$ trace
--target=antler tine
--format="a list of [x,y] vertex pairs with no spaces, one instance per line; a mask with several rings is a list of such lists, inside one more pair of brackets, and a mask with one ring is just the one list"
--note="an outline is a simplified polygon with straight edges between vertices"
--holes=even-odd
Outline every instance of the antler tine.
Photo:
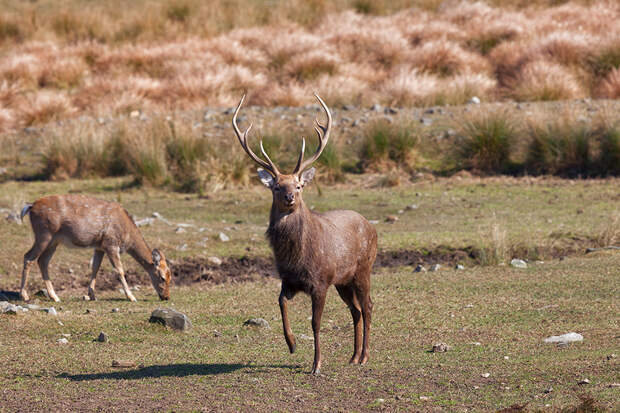
[[304,154],[305,152],[305,138],[302,138],[302,145],[299,157],[295,168],[293,172],[293,175],[299,173],[300,171],[300,167],[302,163]]
[[315,118],[315,130],[317,133],[319,141],[319,145],[314,155],[309,159],[303,162],[301,162],[303,155],[303,151],[297,166],[294,173],[300,173],[313,163],[320,156],[322,152],[325,148],[328,142],[331,129],[332,122],[332,118],[329,109],[323,100],[315,93],[314,95],[320,103],[326,113],[327,119],[326,125],[324,126]]
[[233,115],[232,121],[232,125],[236,135],[242,147],[251,159],[252,159],[258,164],[265,169],[269,171],[276,176],[280,174],[278,169],[275,165],[270,159],[265,152],[261,141],[260,145],[261,147],[261,151],[267,160],[269,162],[266,162],[258,157],[251,149],[248,144],[247,138],[253,124],[250,124],[246,131],[242,134],[237,124],[237,116],[240,109],[244,101],[246,95],[244,94],[241,99]]

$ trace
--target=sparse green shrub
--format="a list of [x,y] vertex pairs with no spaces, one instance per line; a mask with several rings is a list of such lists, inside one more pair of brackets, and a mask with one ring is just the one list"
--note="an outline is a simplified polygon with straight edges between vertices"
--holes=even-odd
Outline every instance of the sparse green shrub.
[[417,158],[416,146],[419,140],[417,128],[411,122],[390,123],[386,120],[379,120],[369,124],[362,139],[360,154],[360,159],[364,170],[372,169],[377,170],[381,170],[390,169],[397,165],[406,169],[412,169],[415,165]]
[[167,18],[171,20],[176,22],[185,23],[189,18],[191,14],[191,10],[189,5],[185,3],[172,3],[167,6],[166,13]]
[[518,138],[518,131],[513,121],[506,112],[495,112],[474,117],[457,126],[457,144],[455,155],[457,169],[466,169],[478,171],[490,174],[514,172],[515,165],[511,160],[512,149]]
[[530,143],[527,151],[526,168],[529,174],[548,174],[572,177],[592,175],[596,173],[592,170],[591,147],[595,134],[593,130],[588,124],[581,122],[576,122],[566,119],[561,119],[555,122],[540,124],[531,124],[528,129]]
[[22,38],[23,36],[22,32],[18,24],[12,21],[7,20],[0,16],[0,42],[7,40],[16,40]]
[[599,170],[599,174],[602,176],[620,176],[620,127],[616,126],[611,126],[602,128],[600,132],[599,156],[596,163],[597,163]]

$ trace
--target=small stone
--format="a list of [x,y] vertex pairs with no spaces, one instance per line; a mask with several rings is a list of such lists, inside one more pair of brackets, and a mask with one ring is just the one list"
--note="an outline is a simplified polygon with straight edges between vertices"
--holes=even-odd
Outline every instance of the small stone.
[[420,264],[419,265],[418,264],[414,270],[415,273],[423,272],[427,272],[426,268]]
[[110,311],[113,313],[117,313],[120,312],[120,309],[118,308],[114,308]]
[[614,388],[620,388],[620,383],[612,383],[607,387]]
[[398,221],[399,219],[399,217],[394,215],[388,215],[385,220],[386,222],[393,223]]
[[134,110],[130,112],[130,118],[136,118],[140,116],[140,112],[138,110]]
[[490,377],[490,373],[485,373],[481,374],[481,377],[486,378]]
[[83,301],[90,301],[90,297],[88,295],[84,295],[82,298]]
[[481,103],[480,99],[478,97],[474,96],[473,97],[469,99],[467,103],[469,104],[473,104],[477,105]]
[[379,224],[379,220],[369,220],[369,223],[375,225]]
[[387,107],[386,109],[385,107],[384,113],[387,115],[393,115],[398,113],[398,109],[391,107]]
[[434,272],[438,271],[441,267],[441,265],[439,264],[433,264],[429,269],[430,272]]
[[509,356],[504,356],[504,358],[503,356],[504,360],[509,360]]
[[42,289],[38,291],[34,294],[35,297],[39,297],[49,299],[49,295],[46,289]]
[[554,388],[550,387],[544,390],[545,395],[546,394],[550,394],[549,393],[553,392],[553,389]]
[[350,111],[355,109],[356,108],[352,105],[350,105],[346,104],[342,106],[342,110],[346,111]]
[[511,266],[515,268],[527,268],[527,263],[524,261],[520,259],[512,259],[510,263]]
[[590,384],[590,380],[586,378],[583,379],[578,382],[578,385],[585,385]]
[[223,242],[227,242],[231,240],[230,239],[225,233],[221,232],[220,232],[218,236],[219,240]]
[[187,231],[182,227],[178,227],[175,229],[175,233],[184,233]]
[[415,210],[419,208],[417,204],[410,204],[412,205],[407,205],[405,208],[405,210],[409,211],[410,210]]
[[376,403],[381,404],[385,402],[386,401],[382,398],[378,398],[374,401],[376,401]]
[[86,309],[85,312],[87,314],[92,314],[96,313],[96,310],[92,309]]
[[68,344],[68,342],[67,338],[63,338],[65,337],[59,339],[58,338],[57,343],[62,344]]
[[424,117],[422,118],[420,118],[420,123],[425,126],[429,126],[432,125],[433,121],[433,119]]
[[176,249],[179,251],[186,251],[188,249],[188,245],[186,243],[184,244],[179,245]]
[[616,358],[617,356],[618,355],[611,353],[613,354],[608,355],[606,358],[608,361]]
[[65,333],[61,334],[63,337],[71,337],[71,334],[69,333]]
[[247,320],[242,324],[245,326],[254,326],[264,328],[270,328],[269,324],[265,319],[261,318],[252,318]]
[[219,257],[213,256],[207,258],[207,262],[212,265],[216,266],[220,266],[222,264],[222,260]]
[[382,107],[380,104],[373,104],[375,105],[371,106],[370,110],[373,111],[377,112],[381,111]]
[[544,339],[544,343],[556,343],[560,344],[562,343],[567,344],[573,342],[583,341],[583,336],[580,334],[574,332],[570,332],[562,335],[556,336],[551,336]]
[[26,304],[28,305],[24,306],[30,310],[43,310],[42,307],[36,304]]
[[465,268],[462,264],[458,264],[455,266],[455,270],[464,270]]
[[101,331],[96,341],[99,342],[108,342],[109,340],[108,335]]
[[424,401],[429,401],[430,399],[430,397],[426,396],[419,396],[419,400]]
[[222,335],[222,333],[216,330],[214,330],[214,337],[221,337]]
[[57,316],[57,312],[55,308],[54,307],[50,307],[47,311],[48,314],[53,316]]
[[450,350],[452,348],[451,347],[444,343],[437,343],[433,345],[431,352],[436,353],[442,352],[446,352]]
[[472,308],[475,306],[472,304],[468,304],[463,307],[466,309]]
[[434,114],[435,111],[434,108],[429,108],[425,110],[424,113],[425,114]]
[[11,212],[7,215],[6,219],[9,223],[10,222],[22,225],[22,222],[20,216],[20,214],[13,212]]
[[309,341],[313,341],[315,339],[312,337],[304,334],[300,334],[299,337],[300,339]]
[[152,312],[149,322],[154,323],[159,323],[163,325],[179,331],[186,331],[192,328],[192,325],[188,317],[184,314],[175,310],[167,308],[158,308]]

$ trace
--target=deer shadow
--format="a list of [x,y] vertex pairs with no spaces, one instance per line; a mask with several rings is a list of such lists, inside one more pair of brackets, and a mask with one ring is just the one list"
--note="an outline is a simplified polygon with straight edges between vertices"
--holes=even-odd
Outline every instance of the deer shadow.
[[264,372],[271,368],[278,368],[294,370],[301,367],[297,365],[265,365],[229,364],[220,363],[210,364],[200,364],[180,363],[182,364],[158,365],[147,366],[134,369],[100,373],[82,374],[72,374],[63,373],[55,377],[60,378],[65,378],[72,381],[111,380],[138,380],[146,378],[175,377],[183,377],[195,375],[202,376],[217,375],[231,373],[244,368],[259,369],[255,372]]

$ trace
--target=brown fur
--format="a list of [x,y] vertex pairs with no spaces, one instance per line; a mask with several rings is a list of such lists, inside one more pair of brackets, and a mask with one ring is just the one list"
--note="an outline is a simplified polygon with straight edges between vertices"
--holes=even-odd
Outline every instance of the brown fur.
[[119,204],[81,195],[54,195],[41,198],[23,209],[22,216],[29,214],[35,240],[33,246],[24,256],[24,267],[22,275],[21,295],[24,300],[28,300],[26,286],[30,267],[33,261],[37,260],[49,294],[54,301],[59,301],[53,289],[48,273],[48,265],[58,245],[63,244],[73,247],[86,248],[94,248],[91,279],[89,287],[89,297],[95,299],[94,292],[96,277],[103,255],[107,255],[118,275],[126,295],[130,300],[135,301],[135,297],[129,290],[120,259],[120,253],[127,252],[149,273],[153,285],[161,300],[169,299],[169,289],[171,278],[171,273],[161,252],[149,248],[139,230],[127,212]]
[[[242,133],[237,124],[236,119],[245,97],[243,96],[233,115],[232,126],[240,144],[251,159],[264,168],[258,171],[259,179],[272,190],[273,199],[267,236],[273,249],[278,272],[283,282],[279,299],[285,338],[291,353],[295,351],[296,345],[288,317],[288,302],[297,292],[302,291],[310,295],[312,300],[312,326],[314,334],[315,353],[312,373],[318,374],[321,366],[320,337],[320,325],[327,292],[330,285],[334,285],[342,299],[348,306],[352,315],[354,327],[354,351],[350,363],[366,363],[368,359],[368,345],[373,305],[370,296],[370,272],[377,255],[377,233],[373,226],[363,217],[354,211],[338,210],[321,214],[310,211],[302,200],[302,188],[314,178],[315,168],[307,169],[321,154],[328,142],[332,123],[331,113],[323,100],[315,94],[325,113],[327,120],[324,126],[316,120],[315,130],[320,144],[309,160],[303,161],[306,140],[302,140],[302,147],[293,175],[282,174],[266,153],[261,141],[260,147],[265,160],[258,157],[248,145],[248,136],[252,124]],[[363,344],[362,339],[362,317],[363,321]]]

